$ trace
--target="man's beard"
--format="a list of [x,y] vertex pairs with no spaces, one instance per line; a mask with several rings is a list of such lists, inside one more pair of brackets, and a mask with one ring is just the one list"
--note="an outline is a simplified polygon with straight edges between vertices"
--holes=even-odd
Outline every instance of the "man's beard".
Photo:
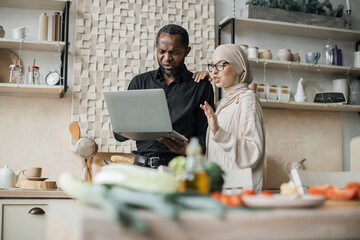
[[168,70],[164,68],[162,64],[161,64],[158,59],[158,63],[163,74],[164,74],[170,77],[174,76],[176,77],[180,75],[183,69],[185,59],[183,59],[183,60],[179,65],[174,67],[172,70]]

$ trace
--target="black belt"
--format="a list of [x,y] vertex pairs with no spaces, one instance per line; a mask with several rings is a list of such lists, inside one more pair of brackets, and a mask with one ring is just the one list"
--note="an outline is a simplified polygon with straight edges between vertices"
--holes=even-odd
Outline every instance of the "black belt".
[[170,160],[169,158],[153,157],[147,157],[139,155],[136,155],[134,161],[134,165],[142,166],[145,167],[156,168],[160,166],[160,165],[164,165],[167,166]]

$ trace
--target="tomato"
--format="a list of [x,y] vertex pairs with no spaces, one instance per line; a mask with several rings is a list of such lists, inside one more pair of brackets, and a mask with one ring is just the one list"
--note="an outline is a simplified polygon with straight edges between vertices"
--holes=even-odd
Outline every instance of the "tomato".
[[224,205],[230,205],[230,195],[222,194],[221,195],[219,200],[221,204],[222,203]]
[[326,195],[327,199],[332,200],[349,200],[353,198],[357,194],[357,190],[353,188],[349,189],[343,189],[335,187],[334,188],[328,189]]
[[268,190],[265,190],[261,192],[261,195],[266,197],[270,197],[274,194],[272,192]]
[[229,205],[233,207],[237,207],[241,205],[242,205],[242,200],[241,195],[232,195],[230,196],[229,197]]
[[256,195],[256,192],[253,190],[247,189],[243,191],[241,195],[244,196],[249,196]]
[[308,187],[308,193],[312,195],[318,195],[326,197],[327,195],[327,191],[332,188],[331,186],[327,184],[323,184],[323,185],[314,186]]
[[360,183],[356,182],[348,182],[350,183],[346,184],[345,189],[354,189],[358,192],[357,193],[354,198],[355,199],[360,199]]
[[211,195],[212,198],[218,200],[220,200],[221,194],[221,192],[213,192]]

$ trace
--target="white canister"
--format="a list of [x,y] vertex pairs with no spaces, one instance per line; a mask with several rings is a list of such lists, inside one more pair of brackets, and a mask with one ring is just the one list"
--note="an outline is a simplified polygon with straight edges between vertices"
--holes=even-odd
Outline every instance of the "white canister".
[[256,87],[256,93],[259,99],[266,99],[266,93],[265,89],[266,89],[264,84],[257,84]]
[[276,85],[272,85],[268,84],[266,87],[266,98],[269,100],[277,100],[278,96],[278,90]]
[[360,68],[360,53],[359,48],[360,42],[359,40],[356,44],[355,50],[357,50],[354,53],[354,67],[356,68]]
[[347,100],[348,98],[348,83],[347,79],[334,79],[333,81],[332,79],[333,91],[336,92],[340,92],[344,93],[344,97],[345,96]]
[[290,99],[290,91],[288,87],[286,86],[279,86],[278,89],[278,100],[280,101],[284,101],[288,102]]
[[258,58],[258,48],[256,47],[249,47],[248,50],[248,58]]
[[247,55],[248,53],[248,45],[243,44],[239,44],[239,45],[243,50]]

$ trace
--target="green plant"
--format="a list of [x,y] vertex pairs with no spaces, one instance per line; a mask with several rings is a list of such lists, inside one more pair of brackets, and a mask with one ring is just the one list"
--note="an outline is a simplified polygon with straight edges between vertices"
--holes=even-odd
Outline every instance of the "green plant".
[[245,4],[273,8],[277,8],[286,10],[291,11],[295,11],[299,12],[310,13],[320,15],[325,15],[337,17],[342,17],[344,8],[343,4],[339,4],[337,8],[333,9],[332,3],[328,0],[321,1],[315,0],[250,0]]

